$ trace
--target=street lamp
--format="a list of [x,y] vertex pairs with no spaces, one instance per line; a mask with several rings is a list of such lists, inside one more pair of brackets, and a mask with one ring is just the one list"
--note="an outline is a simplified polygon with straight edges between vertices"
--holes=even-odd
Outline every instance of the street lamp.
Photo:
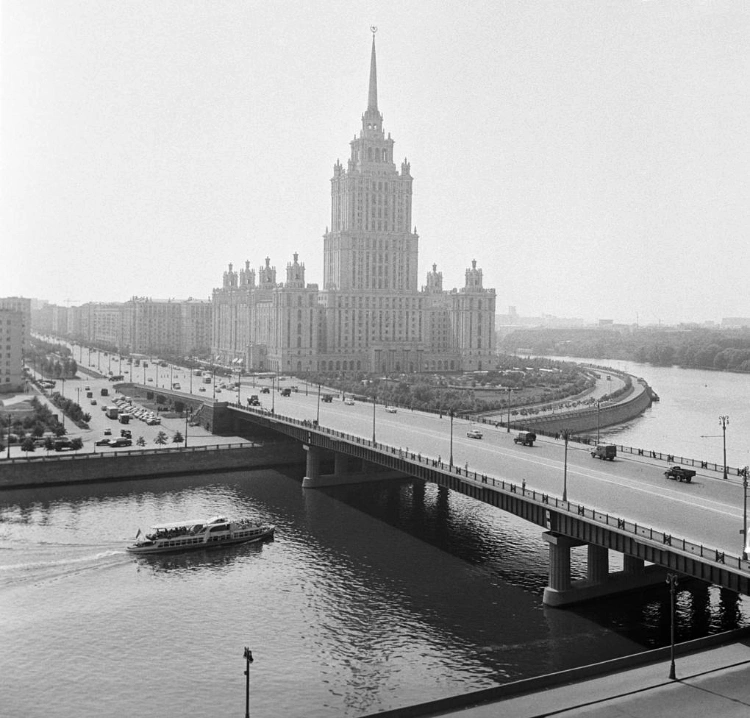
[[748,556],[747,545],[747,498],[748,478],[748,474],[750,471],[750,467],[746,466],[742,469],[743,483],[743,527],[740,533],[743,535],[743,545],[742,556],[743,560],[747,560]]
[[249,718],[249,668],[250,664],[254,661],[251,650],[247,647],[245,647],[243,656],[246,661],[246,668],[244,672],[246,679],[246,707],[245,718]]
[[569,430],[563,430],[564,446],[564,474],[563,497],[563,501],[567,503],[567,462],[568,452]]
[[726,428],[729,423],[729,416],[723,415],[718,418],[723,431],[723,477],[726,481],[728,478],[727,466],[726,453]]
[[318,391],[317,408],[316,425],[319,425],[320,407],[321,389],[321,385],[319,382]]
[[507,401],[507,412],[508,416],[507,423],[507,431],[509,434],[510,430],[510,423],[511,409],[510,400],[512,392],[512,388],[507,386],[507,392],[508,396]]
[[376,443],[375,423],[376,421],[376,398],[377,397],[373,396],[373,435],[372,442],[374,447]]
[[675,593],[678,580],[677,574],[672,573],[668,573],[666,582],[670,585],[670,641],[671,649],[670,653],[671,659],[669,677],[672,681],[676,679],[675,662]]
[[184,447],[187,448],[188,444],[188,421],[192,414],[192,407],[188,407],[186,410],[185,421]]
[[597,444],[601,443],[600,442],[600,400],[597,400],[596,404],[597,406]]
[[453,465],[453,428],[454,412],[452,408],[449,412],[450,420],[450,449],[449,464],[449,468],[452,469]]

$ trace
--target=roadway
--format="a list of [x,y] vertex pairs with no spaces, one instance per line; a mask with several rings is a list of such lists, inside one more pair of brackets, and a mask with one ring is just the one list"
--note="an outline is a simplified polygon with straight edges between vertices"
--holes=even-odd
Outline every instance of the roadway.
[[[484,432],[481,440],[467,438],[466,433],[474,425],[468,420],[399,408],[395,414],[386,412],[383,404],[345,404],[337,392],[331,404],[319,400],[318,387],[292,377],[276,380],[242,377],[240,390],[224,388],[237,380],[217,376],[211,384],[180,366],[160,367],[156,361],[137,368],[83,349],[80,369],[118,373],[150,387],[166,389],[178,382],[182,393],[245,405],[248,397],[257,394],[263,409],[299,419],[319,420],[319,425],[372,440],[374,430],[376,441],[449,463],[452,454],[454,464],[555,496],[567,496],[567,500],[703,545],[737,555],[742,552],[743,489],[740,477],[722,478],[720,473],[702,471],[688,484],[665,479],[666,463],[644,457],[620,454],[614,462],[594,460],[589,446],[570,442],[566,454],[564,441],[541,436],[532,448],[513,443],[514,433],[488,425],[476,425]],[[159,429],[184,432],[184,419],[164,420],[162,427],[148,427],[140,422],[131,427],[134,439],[143,434],[149,446]],[[117,422],[105,419],[103,413],[92,406],[92,435],[99,436],[100,425],[122,428]],[[82,379],[81,384],[91,384],[97,402],[102,400],[98,391],[102,385],[113,386],[105,379]],[[190,434],[205,434],[200,441],[220,440],[199,427],[190,427]],[[284,398],[277,389],[296,385],[299,390]],[[65,394],[73,398],[69,390],[73,382],[68,381]],[[260,393],[265,386],[271,393]]]

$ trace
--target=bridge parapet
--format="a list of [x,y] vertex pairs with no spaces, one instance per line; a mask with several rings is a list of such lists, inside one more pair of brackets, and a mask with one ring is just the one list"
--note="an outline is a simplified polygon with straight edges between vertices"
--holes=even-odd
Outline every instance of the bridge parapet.
[[312,422],[231,404],[230,409],[241,411],[263,425],[299,440],[308,445],[346,454],[422,480],[429,481],[492,505],[536,524],[553,533],[578,542],[619,551],[631,559],[626,565],[626,573],[639,560],[653,563],[670,570],[719,585],[750,596],[750,561],[719,548],[706,546],[584,505],[526,487],[524,481],[520,484],[462,467],[448,464],[444,461],[359,436],[317,425]]

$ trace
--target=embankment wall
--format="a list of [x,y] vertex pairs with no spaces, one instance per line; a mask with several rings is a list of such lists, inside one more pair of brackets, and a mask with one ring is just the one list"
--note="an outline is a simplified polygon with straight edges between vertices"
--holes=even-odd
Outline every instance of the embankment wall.
[[60,456],[4,461],[0,464],[0,489],[131,479],[157,478],[163,476],[252,469],[275,468],[305,464],[305,453],[300,442],[283,441],[264,445],[242,444],[170,448]]

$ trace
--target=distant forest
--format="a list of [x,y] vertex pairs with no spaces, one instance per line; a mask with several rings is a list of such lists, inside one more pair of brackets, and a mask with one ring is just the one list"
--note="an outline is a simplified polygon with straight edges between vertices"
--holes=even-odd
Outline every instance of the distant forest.
[[750,330],[716,330],[686,327],[665,329],[644,328],[624,332],[599,328],[593,329],[520,329],[509,334],[498,342],[498,348],[515,353],[607,359],[620,359],[665,366],[750,372]]

